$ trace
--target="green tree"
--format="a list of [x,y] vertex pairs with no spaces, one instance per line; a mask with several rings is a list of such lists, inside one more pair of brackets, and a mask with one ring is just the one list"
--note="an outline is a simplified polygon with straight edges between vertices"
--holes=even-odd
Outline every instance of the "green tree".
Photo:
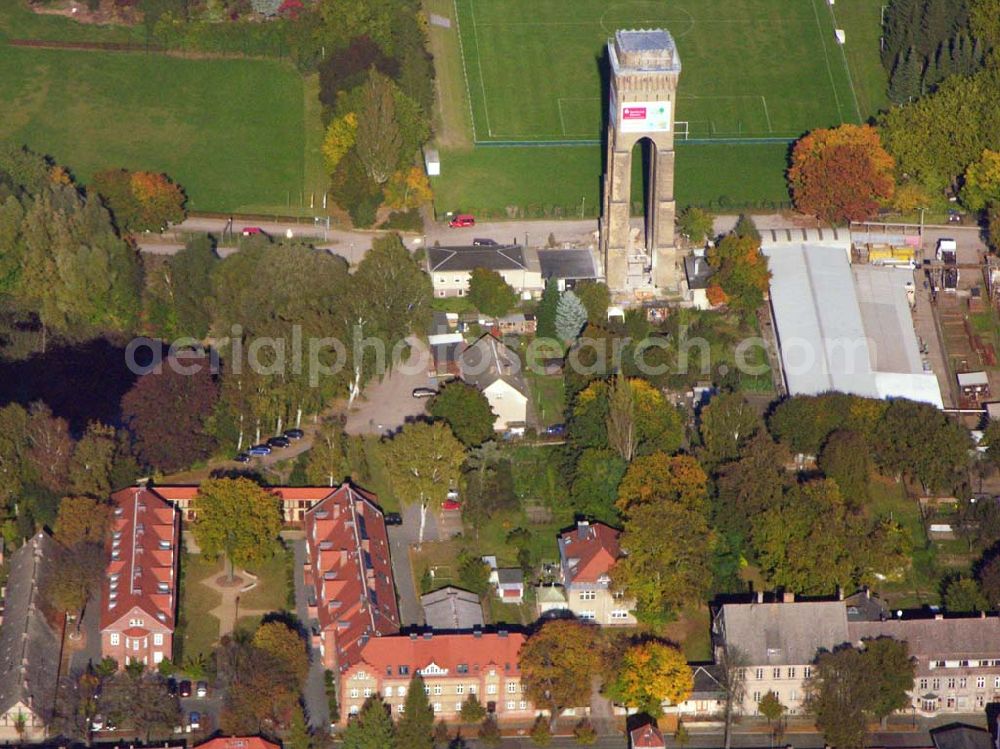
[[501,274],[496,271],[483,268],[477,268],[472,271],[470,278],[468,297],[471,304],[478,310],[489,317],[498,318],[507,314],[517,304],[517,293],[512,287],[508,285]]
[[46,578],[42,592],[44,598],[54,610],[76,617],[76,630],[79,635],[84,608],[95,593],[99,590],[105,568],[103,543],[83,542],[71,548],[64,547],[59,549],[57,565],[59,573]]
[[370,178],[378,185],[383,185],[397,168],[403,155],[403,138],[397,118],[397,101],[394,85],[391,80],[372,68],[363,86],[358,112],[358,121],[364,125],[357,129],[355,144],[356,151]]
[[323,422],[313,438],[313,443],[308,455],[308,461],[306,467],[306,475],[310,484],[333,487],[337,485],[349,475],[350,469],[345,448],[346,436],[343,430],[343,420],[328,419]]
[[296,704],[293,709],[290,723],[283,742],[283,747],[290,749],[311,749],[313,742],[313,738],[309,731],[301,704]]
[[470,694],[463,702],[460,712],[460,716],[463,723],[470,724],[478,723],[486,716],[486,710],[479,701],[476,694]]
[[668,621],[683,606],[703,599],[711,584],[710,557],[714,543],[714,538],[703,513],[677,503],[645,503],[630,509],[620,543],[624,556],[612,567],[611,574],[613,587],[635,601],[635,615],[641,622],[654,623]]
[[111,478],[117,447],[116,433],[114,429],[97,422],[93,422],[87,425],[87,430],[74,447],[69,466],[69,482],[71,492],[76,495],[99,497],[106,497],[112,492]]
[[86,543],[102,545],[108,532],[111,518],[111,506],[107,501],[85,496],[73,496],[63,498],[60,503],[53,531],[53,537],[69,550]]
[[582,303],[587,311],[588,323],[595,325],[603,325],[607,323],[608,318],[607,314],[611,299],[610,289],[603,282],[595,281],[582,281],[577,283],[573,291]]
[[923,72],[923,64],[921,58],[914,48],[910,47],[898,60],[891,73],[889,91],[889,99],[898,104],[903,104],[912,100],[921,94]]
[[559,338],[565,342],[574,340],[579,336],[587,321],[588,317],[587,311],[583,304],[573,291],[566,291],[561,297],[557,306],[555,322],[556,333]]
[[677,219],[677,228],[679,233],[687,237],[690,242],[695,245],[702,245],[714,234],[714,217],[706,211],[695,206],[688,206],[679,213]]
[[184,249],[167,259],[164,280],[169,303],[173,314],[173,329],[167,333],[174,337],[189,336],[199,340],[205,338],[211,325],[212,295],[212,276],[220,260],[209,237],[195,237],[187,242]]
[[709,289],[709,297],[715,301],[728,303],[732,308],[744,315],[752,314],[763,302],[763,298],[769,284],[770,274],[767,265],[767,260],[760,251],[760,242],[751,236],[740,237],[734,234],[729,234],[722,238],[716,245],[708,251],[708,262],[716,271],[712,278],[712,285]]
[[156,674],[145,672],[141,669],[121,671],[105,682],[98,702],[101,713],[124,728],[129,727],[146,743],[154,739],[166,739],[180,720],[180,711],[177,698],[170,695],[165,680]]
[[418,502],[421,510],[421,519],[417,542],[422,544],[427,509],[431,501],[442,501],[450,488],[457,486],[464,455],[463,444],[456,439],[450,427],[442,422],[415,422],[407,425],[390,440],[384,443],[387,457],[386,465],[395,494],[405,504]]
[[484,718],[479,727],[478,734],[478,738],[480,743],[487,747],[498,747],[502,741],[502,735],[496,719],[491,713]]
[[451,428],[457,438],[467,447],[477,446],[490,439],[494,434],[494,423],[496,418],[487,399],[478,388],[460,381],[453,381],[445,384],[429,404],[429,411],[432,416],[446,422]]
[[750,238],[759,244],[762,238],[758,230],[752,217],[745,213],[739,215],[738,219],[731,233],[740,238]]
[[987,207],[985,219],[986,229],[986,240],[991,250],[995,253],[1000,252],[1000,200],[991,202]]
[[300,686],[304,686],[309,670],[309,660],[306,644],[299,632],[284,621],[276,619],[262,623],[253,636],[253,646],[271,656],[284,672],[290,675]]
[[625,652],[614,680],[608,688],[608,693],[614,700],[654,717],[661,716],[664,701],[675,706],[687,699],[693,689],[693,675],[685,657],[678,649],[665,643],[656,641],[648,641],[631,645]]
[[994,610],[1000,608],[1000,555],[994,555],[983,562],[977,572],[977,576],[982,594],[989,606]]
[[554,277],[547,279],[540,303],[536,313],[536,319],[537,325],[536,332],[537,338],[556,338],[557,334],[555,324],[558,304],[560,297],[557,281]]
[[553,620],[545,623],[530,636],[520,650],[519,657],[522,684],[528,699],[538,707],[549,710],[552,722],[567,708],[590,704],[591,678],[599,669],[595,628],[574,620]]
[[842,495],[849,504],[855,507],[862,507],[867,505],[869,497],[869,482],[872,469],[871,450],[863,434],[850,430],[839,430],[830,435],[818,457],[818,464],[824,475],[836,481]]
[[531,739],[534,745],[542,747],[548,746],[551,742],[552,736],[552,732],[549,723],[543,716],[539,715],[533,724],[530,733]]
[[742,449],[763,427],[763,421],[755,409],[738,393],[725,393],[714,397],[699,413],[699,431],[703,448],[700,454],[702,461],[710,467],[734,460],[739,456]]
[[773,690],[769,690],[763,696],[758,703],[758,710],[768,721],[769,726],[782,718],[785,712],[786,708],[781,702],[779,697]]
[[891,401],[878,425],[873,443],[876,447],[876,459],[883,471],[906,475],[932,490],[949,490],[960,480],[968,465],[971,439],[965,428],[931,405],[901,399]]
[[863,653],[868,672],[875,685],[875,690],[869,709],[876,718],[884,722],[887,717],[894,712],[905,710],[910,707],[909,691],[914,687],[915,661],[910,657],[907,643],[890,637],[880,637],[873,639],[865,640]]
[[379,696],[373,696],[365,702],[356,720],[350,721],[344,733],[342,742],[344,749],[385,749],[394,745],[395,739],[395,728],[385,705]]
[[280,503],[277,497],[248,479],[222,479],[208,479],[200,486],[194,502],[196,517],[192,529],[195,539],[205,555],[212,558],[224,554],[229,562],[229,579],[233,580],[235,565],[243,566],[264,560],[273,554],[282,521]]
[[866,708],[873,702],[876,686],[870,679],[870,675],[863,654],[854,648],[846,648],[833,652],[824,652],[820,654],[812,670],[812,675],[807,684],[806,707],[813,715],[827,742],[839,749],[863,749],[865,740],[867,719]]
[[945,581],[943,595],[944,606],[947,611],[955,613],[967,613],[984,611],[989,608],[989,604],[975,579],[959,575]]
[[588,448],[581,453],[574,470],[571,494],[573,509],[580,514],[613,524],[618,516],[615,506],[619,486],[626,470],[626,463],[612,450],[593,448]]
[[398,749],[434,749],[434,714],[425,691],[423,678],[419,675],[415,675],[408,686],[404,711],[398,722],[396,734],[396,745]]
[[965,170],[962,189],[960,195],[963,204],[968,210],[977,212],[986,208],[989,204],[1000,200],[1000,151],[985,149],[979,160],[970,164]]

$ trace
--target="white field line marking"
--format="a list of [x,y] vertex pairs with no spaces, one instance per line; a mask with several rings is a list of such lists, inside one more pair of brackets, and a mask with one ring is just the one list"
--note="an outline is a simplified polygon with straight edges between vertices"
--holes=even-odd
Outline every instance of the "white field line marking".
[[476,125],[472,102],[463,44],[459,20],[459,16],[457,0],[453,0],[453,5],[455,13],[455,25],[458,36],[463,75],[465,83],[466,91],[473,137],[473,143],[477,142]]
[[813,9],[827,68],[829,78],[834,95],[841,123],[845,122],[841,104],[832,72],[832,67],[827,50],[826,39],[818,11],[815,4],[815,0],[810,0]]
[[770,120],[768,108],[765,95],[761,95],[760,98],[762,103],[765,116],[767,122],[768,132],[773,132],[772,122]]
[[469,0],[470,15],[472,20],[473,32],[477,58],[477,64],[479,75],[480,85],[483,97],[483,107],[489,136],[493,137],[488,110],[488,105],[482,69],[482,64],[480,48],[478,42],[477,26],[474,11],[474,4],[475,0]]
[[[858,118],[858,122],[861,123],[863,119],[861,113],[855,86],[846,54],[845,45],[839,45],[847,77],[850,85],[856,113]],[[833,6],[828,3],[828,9],[832,19],[834,28],[838,28],[837,21]]]

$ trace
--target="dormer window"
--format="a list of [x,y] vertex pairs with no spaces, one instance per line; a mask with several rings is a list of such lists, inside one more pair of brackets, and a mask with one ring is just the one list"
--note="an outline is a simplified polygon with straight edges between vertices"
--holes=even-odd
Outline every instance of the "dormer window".
[[159,542],[159,548],[162,550],[168,550],[171,548],[171,544],[170,540],[164,539]]
[[165,593],[169,592],[170,588],[169,584],[165,582],[159,582],[157,587],[159,592]]

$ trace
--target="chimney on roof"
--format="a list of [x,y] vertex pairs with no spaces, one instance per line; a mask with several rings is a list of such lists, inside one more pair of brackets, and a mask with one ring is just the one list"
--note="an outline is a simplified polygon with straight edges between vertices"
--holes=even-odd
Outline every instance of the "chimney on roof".
[[783,591],[782,596],[782,603],[795,603],[795,593],[787,591]]
[[423,633],[423,638],[426,640],[431,640],[433,636],[433,632],[431,631],[427,631]]
[[590,524],[588,520],[582,519],[577,522],[577,527],[579,538],[582,540],[590,537]]
[[482,636],[482,630],[477,627],[476,626],[473,630],[473,637],[479,640]]
[[411,640],[417,640],[419,634],[415,632],[411,632],[410,631],[409,636]]
[[505,629],[499,629],[497,633],[498,637],[505,638],[508,636],[508,631]]

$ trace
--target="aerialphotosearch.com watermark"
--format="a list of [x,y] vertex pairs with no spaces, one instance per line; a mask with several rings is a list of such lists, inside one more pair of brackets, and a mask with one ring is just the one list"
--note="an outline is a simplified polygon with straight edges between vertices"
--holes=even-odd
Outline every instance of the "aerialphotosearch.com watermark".
[[[291,325],[287,336],[246,336],[241,326],[233,325],[229,336],[208,347],[194,338],[180,338],[170,343],[148,338],[134,338],[125,349],[126,366],[135,375],[160,374],[166,366],[180,375],[195,375],[203,371],[239,375],[247,371],[259,376],[304,377],[310,387],[318,387],[324,378],[335,377],[344,372],[380,377],[392,371],[407,377],[435,371],[435,354],[427,341],[413,337],[390,344],[355,327],[349,340],[333,337],[304,336],[301,325]],[[769,373],[767,341],[756,335],[740,340],[717,370],[713,368],[712,343],[700,336],[689,336],[687,326],[681,326],[675,335],[652,335],[638,341],[623,337],[582,337],[575,340],[561,361],[563,369],[584,376],[599,376],[622,371],[625,355],[629,356],[627,370],[649,378],[674,374],[696,374],[706,377],[731,365],[742,375],[758,377]],[[526,372],[546,375],[554,351],[563,351],[563,342],[544,337],[533,337],[519,354],[487,334],[465,348],[454,349],[455,343],[446,344],[461,360],[463,376],[473,377],[494,373],[513,376]],[[870,371],[875,343],[870,338],[828,339],[819,344],[812,340],[790,338],[781,342],[782,366],[786,375],[805,374],[818,368],[859,374]]]

